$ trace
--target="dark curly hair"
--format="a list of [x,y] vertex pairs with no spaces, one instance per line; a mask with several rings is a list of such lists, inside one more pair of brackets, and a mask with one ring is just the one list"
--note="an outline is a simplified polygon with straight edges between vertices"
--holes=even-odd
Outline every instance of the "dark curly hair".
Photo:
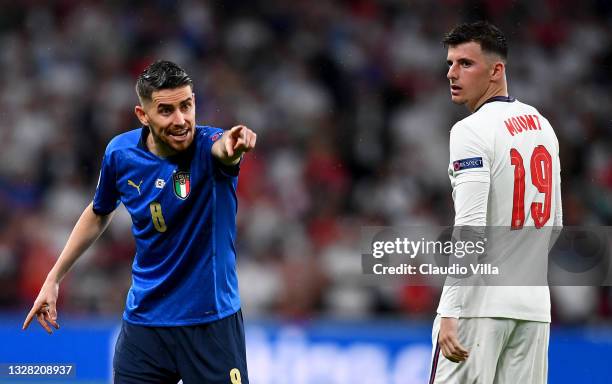
[[153,92],[158,90],[167,89],[172,89],[188,85],[193,88],[193,81],[185,71],[175,63],[169,61],[159,60],[149,65],[139,76],[136,83],[136,92],[141,102],[145,100],[150,101]]

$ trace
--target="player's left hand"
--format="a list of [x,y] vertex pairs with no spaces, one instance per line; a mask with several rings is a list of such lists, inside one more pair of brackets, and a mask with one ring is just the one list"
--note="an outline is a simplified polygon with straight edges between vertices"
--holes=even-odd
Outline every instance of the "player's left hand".
[[255,147],[257,136],[251,129],[243,125],[238,125],[231,128],[224,136],[224,146],[229,158],[239,158],[242,154],[251,150]]

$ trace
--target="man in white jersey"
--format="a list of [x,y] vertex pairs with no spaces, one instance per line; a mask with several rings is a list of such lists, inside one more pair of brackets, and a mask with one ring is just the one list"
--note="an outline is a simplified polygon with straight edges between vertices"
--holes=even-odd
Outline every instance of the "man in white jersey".
[[[558,141],[550,123],[534,108],[508,96],[505,70],[507,55],[506,39],[500,30],[486,21],[459,25],[446,35],[443,41],[448,50],[447,59],[451,98],[454,103],[465,105],[472,114],[455,124],[450,132],[450,161],[449,174],[453,190],[456,229],[465,226],[476,228],[507,227],[514,246],[503,248],[504,255],[524,263],[533,263],[545,269],[549,246],[553,243],[562,224]],[[550,318],[550,298],[548,285],[522,286],[511,286],[493,284],[474,286],[447,284],[443,290],[432,334],[434,349],[430,383],[513,383],[538,384],[547,382],[547,360]],[[512,268],[516,264],[508,263],[505,268]],[[539,236],[527,235],[536,231]]]

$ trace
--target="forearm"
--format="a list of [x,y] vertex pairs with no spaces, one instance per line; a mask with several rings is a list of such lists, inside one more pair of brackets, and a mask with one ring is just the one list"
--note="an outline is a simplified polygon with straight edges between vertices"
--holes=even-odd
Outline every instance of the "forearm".
[[89,204],[85,209],[75,225],[67,242],[57,261],[47,276],[47,281],[59,283],[64,277],[75,262],[91,245],[103,232],[108,225],[114,213],[104,216],[96,215],[92,208],[92,204]]

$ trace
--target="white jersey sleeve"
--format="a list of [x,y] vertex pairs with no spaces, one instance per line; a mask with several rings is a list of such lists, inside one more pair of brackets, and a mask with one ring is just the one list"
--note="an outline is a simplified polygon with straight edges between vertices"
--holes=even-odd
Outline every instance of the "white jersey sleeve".
[[[487,208],[490,180],[490,170],[491,158],[486,139],[483,135],[477,135],[469,127],[457,124],[451,129],[449,146],[451,159],[457,159],[450,162],[449,173],[453,190],[452,194],[455,208],[454,226],[471,226],[482,227],[486,225]],[[451,317],[460,318],[462,311],[462,298],[465,292],[465,288],[457,285],[445,285],[443,293],[444,301],[439,302],[438,313],[443,317]]]
[[453,189],[453,197],[455,209],[455,215],[454,226],[460,226],[465,225],[486,226],[487,205],[488,195],[491,178],[490,174],[492,154],[486,135],[479,134],[468,126],[457,124],[451,129],[449,148],[451,161],[449,172]]

